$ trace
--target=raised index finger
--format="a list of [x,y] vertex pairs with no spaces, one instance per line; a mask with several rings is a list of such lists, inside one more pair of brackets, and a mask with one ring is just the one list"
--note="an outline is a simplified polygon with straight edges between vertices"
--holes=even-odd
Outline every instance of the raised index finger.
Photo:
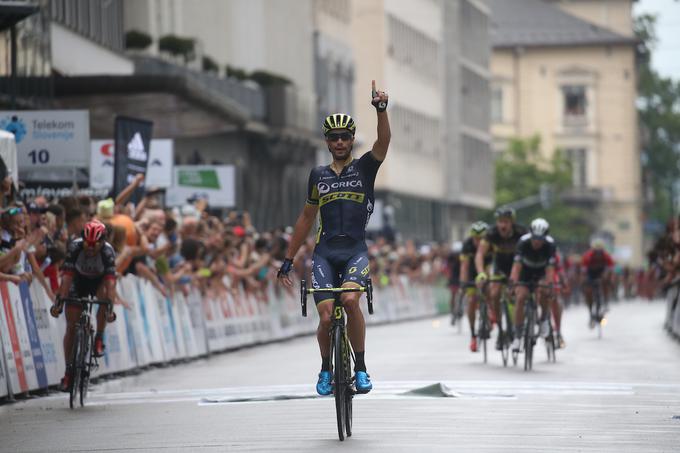
[[375,97],[377,96],[376,85],[375,80],[372,80],[372,96]]

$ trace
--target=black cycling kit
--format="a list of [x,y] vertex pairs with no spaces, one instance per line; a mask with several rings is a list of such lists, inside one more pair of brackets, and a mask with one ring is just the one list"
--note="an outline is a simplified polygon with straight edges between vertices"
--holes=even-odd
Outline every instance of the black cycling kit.
[[546,268],[550,266],[554,266],[556,261],[556,246],[552,236],[547,236],[539,249],[533,248],[531,234],[526,234],[520,239],[514,260],[522,264],[522,268],[519,279],[520,282],[530,282],[535,283],[545,278]]
[[68,292],[70,296],[80,297],[95,296],[98,289],[103,279],[116,279],[115,250],[108,242],[104,242],[100,250],[96,254],[90,255],[85,249],[82,237],[71,242],[69,245],[66,258],[62,267],[65,275],[71,275],[73,278],[71,287]]
[[[312,264],[312,286],[317,289],[337,287],[347,282],[352,282],[364,287],[370,270],[365,235],[366,227],[374,207],[374,182],[381,162],[375,159],[370,150],[360,158],[353,160],[345,166],[338,176],[329,165],[314,168],[309,176],[307,204],[319,206],[320,218]],[[332,299],[326,294],[317,293],[314,300],[317,304],[322,301]]]
[[510,275],[518,243],[521,237],[527,233],[526,228],[514,223],[512,233],[508,238],[501,235],[496,225],[487,233],[483,240],[490,244],[490,249],[493,254],[492,267],[492,277],[496,279],[506,278]]
[[[462,251],[460,257],[460,261],[469,261],[468,270],[468,282],[462,282],[465,283],[474,282],[477,275],[477,270],[474,262],[478,247],[475,243],[473,237],[469,237],[463,242]],[[490,264],[491,264],[493,256],[490,249],[484,257],[484,263],[485,269]]]

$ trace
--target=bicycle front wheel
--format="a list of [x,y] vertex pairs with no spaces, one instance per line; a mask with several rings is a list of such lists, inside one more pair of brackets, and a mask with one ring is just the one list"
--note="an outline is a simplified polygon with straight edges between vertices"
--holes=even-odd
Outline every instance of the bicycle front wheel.
[[346,335],[343,340],[345,354],[343,362],[345,371],[344,375],[346,384],[345,387],[345,430],[347,438],[352,436],[352,406],[354,393],[351,384],[352,381],[351,372],[350,347]]
[[81,363],[83,364],[80,375],[81,375],[80,386],[80,404],[82,408],[84,406],[89,387],[90,377],[90,372],[92,364],[93,338],[92,333],[89,331],[87,335],[83,335],[83,339],[81,349],[82,359]]
[[70,392],[69,405],[71,409],[74,409],[77,404],[78,393],[80,389],[81,371],[82,370],[81,355],[83,333],[81,325],[76,325],[75,332],[75,338],[73,344],[71,358],[70,381]]
[[525,344],[525,363],[524,370],[528,371],[532,369],[534,339],[535,326],[536,322],[534,309],[532,307],[527,310],[525,317],[526,326],[524,338]]
[[344,334],[342,327],[334,327],[332,340],[333,344],[334,370],[334,390],[336,413],[337,425],[339,440],[344,441],[345,432],[346,402],[346,385],[345,378],[344,353],[345,345],[343,340]]

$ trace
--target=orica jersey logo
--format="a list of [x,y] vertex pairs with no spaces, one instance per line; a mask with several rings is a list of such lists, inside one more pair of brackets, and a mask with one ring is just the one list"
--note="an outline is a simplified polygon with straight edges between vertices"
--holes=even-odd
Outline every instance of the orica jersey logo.
[[15,115],[0,120],[0,128],[14,134],[16,143],[20,143],[23,139],[27,132],[26,127],[22,119],[21,119]]

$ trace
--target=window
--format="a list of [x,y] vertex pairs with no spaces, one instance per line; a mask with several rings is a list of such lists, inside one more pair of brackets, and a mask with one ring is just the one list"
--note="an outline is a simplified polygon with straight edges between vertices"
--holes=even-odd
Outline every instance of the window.
[[581,85],[577,86],[571,85],[562,87],[564,102],[564,109],[563,114],[565,125],[575,126],[584,125],[587,120],[587,102],[585,86]]
[[572,183],[575,188],[585,188],[587,185],[587,157],[586,150],[582,148],[566,150],[566,155],[571,164],[572,170]]
[[494,87],[492,91],[491,104],[491,114],[493,123],[502,123],[504,119],[503,116],[503,91],[501,87]]

